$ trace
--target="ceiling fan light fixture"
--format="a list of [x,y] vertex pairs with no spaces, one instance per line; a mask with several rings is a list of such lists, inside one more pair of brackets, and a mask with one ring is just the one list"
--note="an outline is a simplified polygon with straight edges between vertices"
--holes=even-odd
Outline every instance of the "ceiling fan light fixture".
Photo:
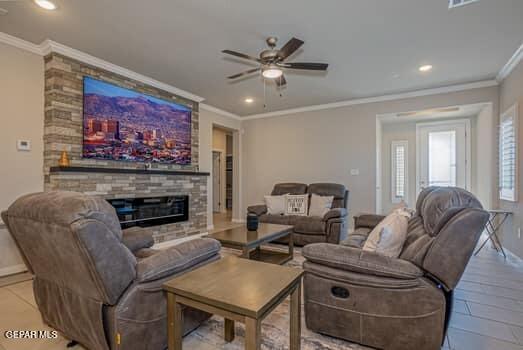
[[272,65],[268,67],[264,69],[263,68],[262,74],[264,78],[271,79],[276,79],[282,76],[283,72],[279,67]]
[[54,10],[58,7],[52,1],[46,0],[34,0],[35,3],[42,8],[48,10]]

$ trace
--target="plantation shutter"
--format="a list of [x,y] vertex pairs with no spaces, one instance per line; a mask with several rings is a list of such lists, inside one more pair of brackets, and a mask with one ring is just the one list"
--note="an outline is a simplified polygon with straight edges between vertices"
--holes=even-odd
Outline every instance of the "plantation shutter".
[[408,155],[407,150],[408,145],[407,141],[393,141],[391,149],[392,177],[392,182],[391,186],[392,190],[392,202],[397,203],[406,198],[407,194],[407,159]]
[[500,175],[499,174],[500,199],[511,201],[517,201],[516,195],[517,191],[516,185],[517,179],[517,118],[517,108],[514,106],[501,116],[500,125],[499,149],[500,153],[499,159]]

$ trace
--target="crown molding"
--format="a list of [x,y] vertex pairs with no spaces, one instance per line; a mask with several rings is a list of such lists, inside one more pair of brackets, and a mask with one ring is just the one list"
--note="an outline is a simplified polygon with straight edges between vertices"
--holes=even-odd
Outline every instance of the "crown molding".
[[58,53],[77,60],[97,67],[126,77],[135,80],[142,82],[146,84],[177,95],[199,103],[203,101],[204,98],[159,81],[104,60],[86,53],[51,40],[47,39],[41,44],[42,49],[42,53],[44,56],[50,54],[51,52]]
[[496,79],[498,82],[502,82],[516,67],[522,60],[523,58],[523,42],[521,45],[505,65],[500,71],[497,76]]
[[0,43],[3,43],[38,55],[43,55],[41,46],[19,38],[0,31]]
[[403,93],[386,95],[374,97],[349,100],[326,104],[314,105],[305,107],[301,107],[259,114],[251,115],[242,118],[242,120],[249,120],[279,116],[300,113],[351,106],[356,105],[382,102],[419,97],[441,94],[488,87],[497,86],[498,82],[495,80],[488,80],[471,83],[462,84],[436,88],[426,89]]
[[243,120],[241,117],[235,114],[229,112],[204,103],[200,103],[200,109],[215,113],[216,114],[237,120]]

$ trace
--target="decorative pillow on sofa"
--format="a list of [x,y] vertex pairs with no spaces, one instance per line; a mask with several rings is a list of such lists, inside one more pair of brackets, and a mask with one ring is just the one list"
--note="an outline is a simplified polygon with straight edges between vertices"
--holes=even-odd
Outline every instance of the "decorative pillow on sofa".
[[285,213],[285,209],[286,201],[285,199],[286,195],[282,195],[278,196],[264,196],[268,214],[277,215],[282,215]]
[[411,213],[407,210],[401,208],[393,211],[374,228],[369,235],[362,249],[365,251],[372,251],[390,257],[397,258],[400,254],[407,236],[408,223]]
[[307,216],[308,212],[308,194],[298,195],[294,195],[286,194],[285,197],[285,215]]
[[320,196],[312,193],[311,197],[309,211],[309,216],[323,217],[327,212],[331,209],[334,196]]

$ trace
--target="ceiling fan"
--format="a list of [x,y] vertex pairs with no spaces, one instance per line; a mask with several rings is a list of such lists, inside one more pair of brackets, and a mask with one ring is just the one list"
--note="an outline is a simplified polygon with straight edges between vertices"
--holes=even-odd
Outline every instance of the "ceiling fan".
[[228,79],[233,80],[257,72],[261,71],[262,76],[267,79],[273,79],[278,87],[286,86],[286,80],[282,70],[287,69],[294,69],[320,71],[326,71],[329,65],[325,63],[312,63],[290,62],[285,62],[286,59],[300,48],[305,42],[296,38],[290,39],[282,48],[276,49],[277,37],[270,37],[265,40],[269,48],[263,51],[259,54],[259,58],[245,54],[230,50],[224,50],[221,52],[248,60],[258,62],[260,66],[241,73],[229,76]]

